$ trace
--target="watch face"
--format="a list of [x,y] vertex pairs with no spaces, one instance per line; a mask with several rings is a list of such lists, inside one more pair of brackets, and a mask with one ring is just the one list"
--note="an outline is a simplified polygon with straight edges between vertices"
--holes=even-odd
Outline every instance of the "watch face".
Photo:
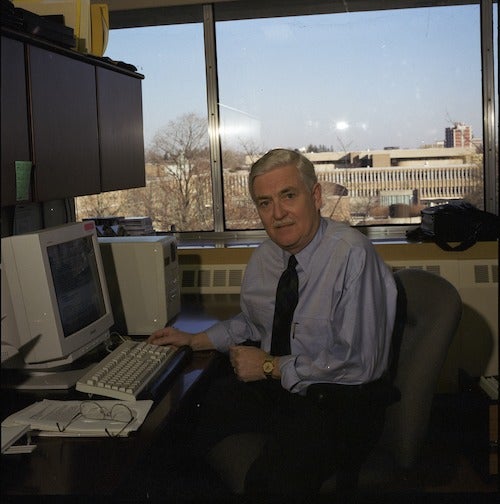
[[264,373],[269,374],[273,372],[274,366],[272,362],[270,361],[265,361],[263,365],[263,369]]

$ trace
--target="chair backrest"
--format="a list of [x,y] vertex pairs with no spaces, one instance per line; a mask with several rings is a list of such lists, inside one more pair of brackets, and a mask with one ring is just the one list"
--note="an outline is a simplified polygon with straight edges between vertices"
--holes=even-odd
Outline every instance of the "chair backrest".
[[380,444],[389,445],[398,465],[403,468],[410,468],[415,464],[428,428],[431,407],[439,376],[451,342],[456,332],[462,314],[462,304],[460,296],[454,286],[445,279],[435,274],[423,270],[413,269],[402,269],[395,273],[402,309],[397,317],[403,317],[403,323],[395,336],[395,375],[394,382],[401,392],[401,400],[387,408],[386,423]]

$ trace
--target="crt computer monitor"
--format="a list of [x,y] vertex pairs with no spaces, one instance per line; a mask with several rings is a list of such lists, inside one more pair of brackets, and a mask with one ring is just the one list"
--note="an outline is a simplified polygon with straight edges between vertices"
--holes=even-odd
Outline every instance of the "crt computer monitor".
[[[10,303],[2,302],[2,329],[7,326],[10,334],[2,334],[2,345],[7,344],[19,351],[17,358],[4,361],[1,366],[20,368],[34,377],[38,374],[32,371],[46,371],[37,376],[46,376],[54,370],[59,370],[59,380],[56,373],[49,379],[31,380],[24,388],[30,388],[30,383],[36,388],[67,388],[76,382],[75,374],[67,373],[67,379],[60,371],[91,350],[109,337],[109,329],[113,324],[113,316],[94,223],[90,221],[69,224],[20,235],[2,238],[2,281],[7,283],[2,289],[9,297]],[[9,307],[4,315],[4,306]]]

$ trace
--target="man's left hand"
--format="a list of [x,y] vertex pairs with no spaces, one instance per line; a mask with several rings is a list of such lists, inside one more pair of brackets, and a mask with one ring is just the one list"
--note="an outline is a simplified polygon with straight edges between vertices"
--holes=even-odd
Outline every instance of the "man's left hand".
[[231,364],[235,373],[240,380],[246,382],[255,381],[265,379],[265,375],[262,368],[264,360],[270,356],[267,353],[259,348],[248,346],[234,346],[229,349],[229,356]]

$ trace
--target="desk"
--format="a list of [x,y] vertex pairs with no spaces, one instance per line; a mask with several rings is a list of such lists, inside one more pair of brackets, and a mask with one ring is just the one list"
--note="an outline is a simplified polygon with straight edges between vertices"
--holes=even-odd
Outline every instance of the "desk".
[[[194,353],[191,361],[175,380],[166,393],[159,395],[145,421],[138,431],[125,438],[33,438],[38,447],[31,454],[13,455],[2,455],[2,482],[1,495],[88,495],[111,496],[119,493],[120,487],[130,479],[135,466],[147,453],[164,430],[168,428],[176,412],[194,400],[217,368],[219,353],[212,351]],[[48,393],[23,393],[2,389],[2,418],[44,397],[55,399],[78,399],[88,397],[74,390]],[[199,330],[217,320],[216,310],[205,310],[201,305],[191,302],[176,322],[176,326],[185,330],[192,328]]]
[[[129,472],[153,444],[155,440],[168,425],[176,411],[184,406],[209,377],[211,365],[215,365],[218,355],[214,352],[202,352],[194,354],[192,361],[178,377],[166,394],[158,399],[139,430],[128,437],[120,438],[46,438],[42,437],[34,438],[37,447],[31,454],[13,455],[2,455],[2,494],[73,495],[113,495],[130,476]],[[12,391],[2,391],[2,409],[15,411],[41,398],[33,394],[17,394]],[[76,399],[83,396],[76,392],[50,394],[51,399]],[[2,417],[6,416],[7,411],[2,411]]]

